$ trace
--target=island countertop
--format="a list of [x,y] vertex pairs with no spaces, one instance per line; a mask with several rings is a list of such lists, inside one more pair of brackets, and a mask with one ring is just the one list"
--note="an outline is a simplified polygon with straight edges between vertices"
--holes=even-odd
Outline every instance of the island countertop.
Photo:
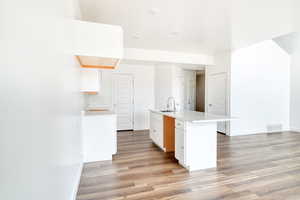
[[155,113],[167,116],[181,120],[187,122],[196,123],[215,122],[221,122],[230,121],[234,119],[235,118],[229,117],[231,116],[215,115],[203,112],[190,111],[186,111],[168,112],[163,112],[159,110],[151,109],[150,110],[150,111]]
[[116,115],[116,113],[112,111],[82,111],[82,115],[86,116],[90,116],[103,115]]

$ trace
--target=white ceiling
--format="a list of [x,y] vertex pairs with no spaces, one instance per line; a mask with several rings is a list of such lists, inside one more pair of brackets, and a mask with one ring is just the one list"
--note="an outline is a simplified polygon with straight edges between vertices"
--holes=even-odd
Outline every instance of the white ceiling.
[[149,0],[80,0],[83,20],[117,25],[121,25],[124,30],[125,48],[132,48],[155,49],[169,51],[176,51],[190,53],[199,53],[212,54],[218,51],[228,50],[230,45],[228,6],[227,0]]
[[283,49],[284,49],[287,53],[292,54],[295,52],[297,45],[297,41],[299,41],[300,35],[299,33],[292,33],[290,34],[285,35],[272,39]]
[[130,48],[152,49],[168,51],[175,51],[188,53],[209,54],[211,55],[221,51],[238,49],[261,41],[270,39],[293,32],[294,32],[293,15],[293,3],[295,0],[196,0],[80,0],[80,4],[83,20],[109,24],[121,25],[124,29],[125,47]]

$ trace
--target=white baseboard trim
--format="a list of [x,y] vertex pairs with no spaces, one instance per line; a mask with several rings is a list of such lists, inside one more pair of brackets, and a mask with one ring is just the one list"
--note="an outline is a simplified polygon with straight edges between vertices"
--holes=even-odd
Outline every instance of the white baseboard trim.
[[238,134],[234,133],[232,134],[231,132],[230,136],[239,136],[248,135],[263,134],[273,133],[288,132],[293,130],[290,129],[285,129],[287,130],[273,131],[255,131],[251,132],[237,133]]
[[76,200],[78,190],[80,182],[82,172],[83,168],[83,163],[82,161],[79,165],[79,168],[76,175],[76,181],[75,181],[73,190],[72,199],[70,200]]
[[298,132],[300,133],[300,128],[295,127],[291,127],[291,130],[289,131]]

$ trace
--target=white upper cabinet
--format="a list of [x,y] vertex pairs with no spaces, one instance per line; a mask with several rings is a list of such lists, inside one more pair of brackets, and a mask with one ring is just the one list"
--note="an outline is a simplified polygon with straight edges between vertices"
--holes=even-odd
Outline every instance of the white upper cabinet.
[[81,92],[91,94],[96,94],[99,92],[100,86],[100,79],[99,72],[96,70],[82,70],[81,73]]
[[72,20],[71,23],[70,29],[72,37],[72,52],[78,59],[82,67],[89,68],[113,68],[118,65],[119,61],[123,56],[123,29],[119,26],[103,24],[83,21],[77,20]]

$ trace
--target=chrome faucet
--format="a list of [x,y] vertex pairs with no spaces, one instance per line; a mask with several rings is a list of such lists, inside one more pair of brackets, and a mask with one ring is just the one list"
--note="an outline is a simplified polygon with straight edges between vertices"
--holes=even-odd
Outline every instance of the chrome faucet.
[[176,112],[176,105],[175,98],[173,97],[169,97],[167,101],[167,110],[174,112]]

